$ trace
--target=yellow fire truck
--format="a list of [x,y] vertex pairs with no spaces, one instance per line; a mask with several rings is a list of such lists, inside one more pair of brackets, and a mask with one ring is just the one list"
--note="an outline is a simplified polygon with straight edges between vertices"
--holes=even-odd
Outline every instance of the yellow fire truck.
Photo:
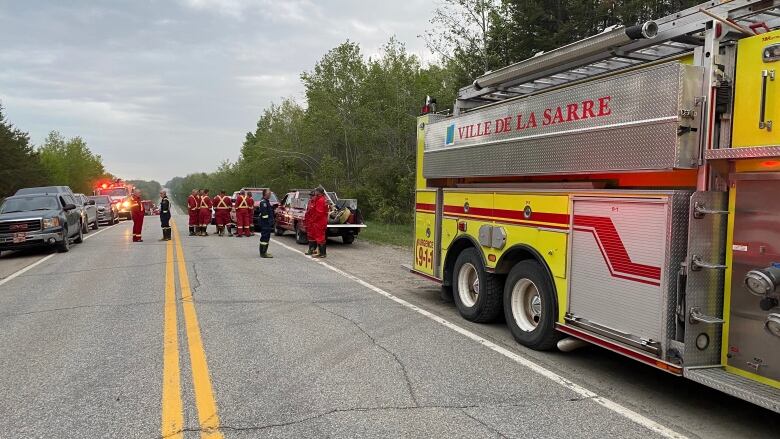
[[772,125],[780,110],[780,1],[735,0],[711,2],[635,26],[610,28],[600,34],[488,73],[460,90],[451,115],[425,114],[418,119],[416,217],[413,271],[441,283],[465,319],[480,323],[504,317],[517,342],[540,351],[579,339],[780,412],[780,128]]

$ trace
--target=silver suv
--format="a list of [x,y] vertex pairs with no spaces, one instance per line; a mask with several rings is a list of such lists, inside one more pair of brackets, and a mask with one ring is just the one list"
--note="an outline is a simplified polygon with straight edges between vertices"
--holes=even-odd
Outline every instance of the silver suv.
[[74,196],[77,206],[81,209],[84,227],[84,233],[88,232],[87,228],[88,226],[95,230],[99,229],[98,210],[95,201],[90,199],[83,194],[77,192]]

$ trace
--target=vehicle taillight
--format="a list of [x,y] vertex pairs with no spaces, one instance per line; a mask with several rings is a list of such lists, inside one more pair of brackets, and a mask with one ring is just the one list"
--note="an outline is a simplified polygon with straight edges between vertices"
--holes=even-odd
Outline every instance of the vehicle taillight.
[[354,213],[351,213],[348,218],[347,221],[348,224],[355,224],[355,217]]

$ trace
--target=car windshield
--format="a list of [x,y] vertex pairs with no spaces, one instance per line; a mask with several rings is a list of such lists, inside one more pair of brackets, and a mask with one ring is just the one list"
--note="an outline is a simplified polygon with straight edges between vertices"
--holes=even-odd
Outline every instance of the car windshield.
[[125,197],[129,195],[128,189],[126,188],[111,188],[107,189],[101,189],[99,192],[100,195],[104,195],[116,197]]
[[50,196],[30,196],[26,197],[7,198],[0,209],[0,213],[5,213],[20,212],[40,210],[57,210],[59,207],[56,197]]
[[[261,200],[263,198],[263,194],[262,191],[247,191],[250,192],[254,200],[257,201]],[[278,204],[279,202],[274,192],[271,192],[271,194],[269,198],[269,201],[273,204]]]
[[97,204],[102,205],[106,205],[111,203],[110,197],[106,196],[91,196],[87,198],[91,199],[89,200],[94,200]]

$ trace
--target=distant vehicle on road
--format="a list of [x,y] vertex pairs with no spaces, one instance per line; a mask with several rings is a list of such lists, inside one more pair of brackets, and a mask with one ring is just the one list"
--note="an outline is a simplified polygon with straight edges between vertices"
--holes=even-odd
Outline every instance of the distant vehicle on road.
[[[282,235],[287,231],[295,231],[296,241],[300,244],[306,244],[308,240],[304,219],[309,200],[310,189],[300,189],[289,192],[275,209],[275,232],[278,236]],[[335,192],[326,192],[331,205],[331,209],[327,231],[327,237],[341,237],[345,244],[352,244],[355,238],[366,225],[363,222],[362,216],[357,207],[357,199],[339,199]]]
[[22,188],[16,191],[15,195],[23,195],[38,194],[47,193],[51,194],[60,193],[68,193],[73,194],[73,192],[69,186],[43,186],[41,187]]
[[49,193],[18,195],[6,198],[0,207],[0,252],[4,251],[46,246],[56,246],[59,251],[65,252],[69,251],[71,242],[79,243],[83,241],[83,218],[73,194],[68,192],[53,192]]
[[83,217],[84,232],[88,233],[87,227],[91,227],[93,231],[99,229],[97,207],[95,201],[90,199],[83,194],[77,193],[74,196],[77,206],[81,208]]
[[[247,194],[251,193],[254,203],[254,207],[252,217],[252,225],[253,231],[259,229],[259,204],[263,197],[263,191],[268,188],[246,187],[241,189],[238,191],[234,192],[231,198],[234,203],[239,192],[243,190]],[[279,200],[275,193],[272,191],[269,200],[274,210],[279,204]],[[234,213],[231,213],[231,219],[235,225],[235,217]]]
[[98,188],[94,190],[94,195],[104,195],[109,196],[111,200],[117,207],[120,218],[130,219],[131,215],[130,210],[130,203],[129,199],[132,187],[127,185],[121,184],[119,185],[113,184]]
[[142,204],[144,211],[144,215],[146,216],[157,215],[159,214],[159,210],[156,205],[155,203],[154,203],[150,200],[142,200]]
[[109,196],[101,195],[97,195],[95,196],[89,196],[88,199],[95,201],[97,208],[97,218],[99,223],[109,225],[118,223],[119,219],[118,209],[115,203],[112,203]]

